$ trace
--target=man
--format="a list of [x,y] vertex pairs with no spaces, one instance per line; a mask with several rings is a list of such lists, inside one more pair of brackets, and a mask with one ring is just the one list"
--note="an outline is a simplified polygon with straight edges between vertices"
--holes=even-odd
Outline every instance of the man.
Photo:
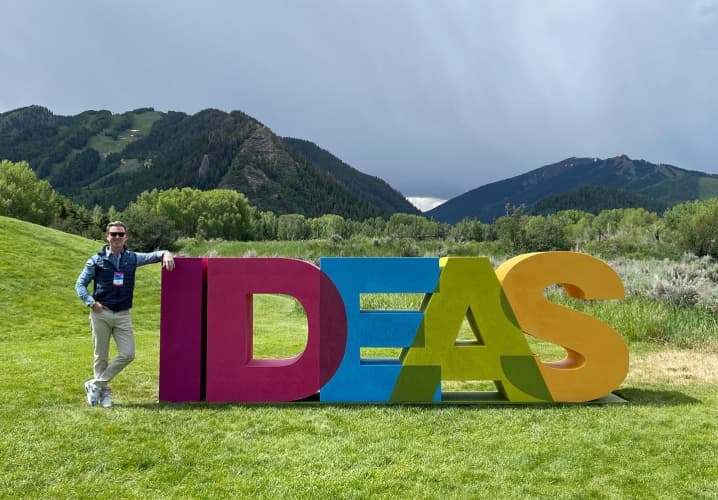
[[[90,309],[90,320],[94,349],[94,377],[84,384],[88,402],[92,407],[99,404],[107,409],[112,406],[110,381],[134,359],[135,352],[134,337],[130,311],[132,305],[136,267],[162,261],[162,265],[171,272],[175,265],[172,253],[162,250],[150,253],[143,253],[128,251],[125,246],[128,236],[126,225],[119,220],[108,224],[106,228],[106,239],[108,243],[98,253],[89,258],[76,282],[75,288],[79,297]],[[110,338],[114,338],[118,351],[117,357],[108,363]],[[90,294],[87,287],[94,279],[94,293]]]

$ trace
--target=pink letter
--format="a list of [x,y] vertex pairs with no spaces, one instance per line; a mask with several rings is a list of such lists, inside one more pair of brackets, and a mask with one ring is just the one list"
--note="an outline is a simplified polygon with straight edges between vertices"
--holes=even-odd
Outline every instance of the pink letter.
[[[224,258],[207,260],[207,342],[206,365],[206,400],[212,402],[280,402],[301,399],[316,393],[334,374],[344,354],[347,325],[343,302],[331,280],[314,265],[300,260],[281,258]],[[300,355],[287,359],[253,359],[252,294],[285,294],[296,298],[306,310],[308,326],[307,346]]]
[[206,265],[206,259],[192,258],[176,258],[176,268],[171,273],[163,269],[162,276],[161,301],[159,397],[161,401],[181,402],[200,401],[202,397],[203,335],[204,272]]

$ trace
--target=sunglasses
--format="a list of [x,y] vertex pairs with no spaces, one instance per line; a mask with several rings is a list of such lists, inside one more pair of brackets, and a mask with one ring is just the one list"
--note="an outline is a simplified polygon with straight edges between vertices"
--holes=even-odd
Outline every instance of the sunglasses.
[[111,232],[108,234],[112,237],[124,237],[126,233],[124,232]]

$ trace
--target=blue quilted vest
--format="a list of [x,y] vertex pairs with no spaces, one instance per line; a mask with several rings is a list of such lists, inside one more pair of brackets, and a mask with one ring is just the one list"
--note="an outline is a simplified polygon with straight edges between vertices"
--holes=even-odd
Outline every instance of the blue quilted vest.
[[[106,245],[93,259],[95,266],[94,289],[93,296],[95,300],[114,311],[120,311],[130,309],[132,305],[135,280],[135,274],[137,266],[137,257],[135,253],[125,250],[121,255],[118,269],[106,254]],[[122,285],[118,286],[113,283],[116,272],[123,272]]]

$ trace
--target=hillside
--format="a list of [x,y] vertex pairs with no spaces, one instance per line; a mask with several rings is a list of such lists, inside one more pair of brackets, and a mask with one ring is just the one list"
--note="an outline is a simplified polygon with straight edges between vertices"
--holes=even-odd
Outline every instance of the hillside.
[[141,192],[155,188],[190,187],[201,189],[226,188],[244,192],[253,206],[278,213],[301,213],[310,217],[332,212],[349,218],[361,219],[395,212],[397,192],[354,169],[348,177],[346,168],[337,175],[311,161],[287,144],[267,127],[253,118],[236,110],[230,113],[209,109],[190,115],[178,112],[161,113],[147,107],[121,114],[113,114],[108,111],[87,111],[72,117],[57,116],[37,105],[0,114],[0,157],[16,161],[27,160],[40,178],[47,179],[61,193],[84,205],[123,208]]
[[583,186],[574,190],[549,196],[540,200],[530,208],[530,213],[537,215],[546,215],[564,210],[579,210],[590,213],[597,214],[604,210],[624,208],[642,208],[655,213],[663,213],[670,205],[664,202],[634,192],[611,188]]
[[[55,339],[70,336],[80,336],[89,342],[88,310],[77,297],[74,290],[75,281],[88,257],[102,246],[102,242],[97,242],[19,220],[0,216],[0,310],[2,325],[0,332],[0,341],[22,338],[29,340],[38,339]],[[150,318],[151,328],[157,328],[159,301],[160,266],[146,266],[137,271],[142,274],[138,281],[136,293],[136,304],[138,312],[135,319],[139,328],[148,328],[146,318]],[[42,263],[42,278],[38,280],[38,263]]]
[[354,193],[360,195],[382,210],[384,216],[399,212],[401,213],[420,214],[419,210],[407,201],[405,197],[382,179],[361,173],[324,149],[309,141],[294,138],[284,137],[283,141],[298,153],[324,171],[329,173],[335,177]]
[[718,195],[718,176],[687,170],[664,164],[654,164],[644,160],[633,160],[623,155],[609,159],[589,158],[569,158],[555,164],[547,165],[518,176],[479,187],[454,198],[426,213],[435,220],[454,223],[466,217],[477,218],[484,222],[490,222],[505,214],[505,204],[532,206],[546,197],[574,190],[586,185],[634,192],[669,205],[692,199],[703,199]]

